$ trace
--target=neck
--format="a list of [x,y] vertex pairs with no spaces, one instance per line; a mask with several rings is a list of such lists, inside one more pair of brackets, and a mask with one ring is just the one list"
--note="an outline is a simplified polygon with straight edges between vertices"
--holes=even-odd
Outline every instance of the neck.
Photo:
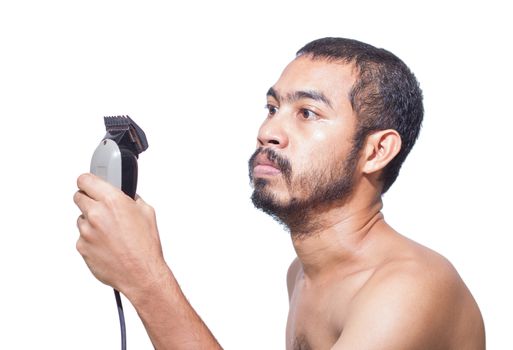
[[382,206],[381,198],[367,205],[359,206],[349,203],[341,207],[332,208],[315,214],[315,225],[309,225],[313,228],[308,232],[299,232],[291,231],[293,243],[297,255],[303,266],[303,270],[306,277],[312,279],[319,277],[335,268],[345,267],[349,271],[358,266],[362,253],[370,243],[377,223],[383,221],[383,216],[381,212]]

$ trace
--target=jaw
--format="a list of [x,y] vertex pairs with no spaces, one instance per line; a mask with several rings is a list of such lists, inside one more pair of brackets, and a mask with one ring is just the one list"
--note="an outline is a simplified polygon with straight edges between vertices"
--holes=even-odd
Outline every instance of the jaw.
[[[284,186],[284,181],[279,179],[267,178],[257,178],[253,180],[253,187],[254,189],[252,197],[253,202],[255,202],[255,198],[259,203],[273,207],[284,207],[288,206],[293,199],[291,199],[290,190],[288,187]],[[257,208],[262,209],[258,205]]]
[[330,218],[331,214],[345,208],[347,203],[353,196],[353,174],[339,175],[340,181],[334,181],[334,176],[330,172],[330,177],[322,174],[311,174],[294,178],[289,185],[283,178],[274,178],[260,177],[253,179],[254,191],[251,198],[255,207],[263,211],[288,228],[294,239],[301,239],[315,234],[323,230],[326,225],[333,221]]

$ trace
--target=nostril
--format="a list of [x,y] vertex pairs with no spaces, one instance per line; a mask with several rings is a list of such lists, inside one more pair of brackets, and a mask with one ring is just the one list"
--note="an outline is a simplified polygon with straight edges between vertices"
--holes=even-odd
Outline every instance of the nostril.
[[279,145],[280,144],[279,141],[272,139],[273,140],[269,140],[268,143],[276,145]]

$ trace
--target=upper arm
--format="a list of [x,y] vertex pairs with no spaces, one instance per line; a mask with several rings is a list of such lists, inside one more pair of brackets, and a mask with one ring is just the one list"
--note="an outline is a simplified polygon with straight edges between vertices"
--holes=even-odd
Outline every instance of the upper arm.
[[292,293],[294,289],[296,282],[301,266],[301,264],[298,258],[295,258],[289,267],[287,274],[287,284],[289,300],[291,299]]
[[398,350],[447,349],[453,323],[458,308],[455,277],[447,273],[436,275],[429,271],[414,268],[408,271],[393,271],[378,277],[363,288],[354,300],[341,336],[334,346],[332,350],[347,350],[351,349],[368,350]]

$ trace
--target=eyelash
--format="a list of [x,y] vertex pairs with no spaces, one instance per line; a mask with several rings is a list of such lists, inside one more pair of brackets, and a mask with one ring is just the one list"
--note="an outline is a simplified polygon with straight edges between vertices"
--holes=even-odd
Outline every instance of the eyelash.
[[278,111],[278,107],[275,106],[270,104],[266,104],[265,107],[268,111],[268,115],[270,116],[274,115]]
[[305,112],[306,112],[312,115],[313,118],[316,119],[319,117],[318,114],[309,109],[303,108],[299,110],[302,117],[306,120],[310,120],[311,118],[308,116],[305,117]]
[[[313,111],[309,109],[305,108],[301,108],[300,110],[299,108],[299,115],[305,120],[309,120],[313,119],[315,120],[319,118],[319,115]],[[279,108],[271,104],[266,104],[265,107],[268,111],[268,116],[273,116],[278,112]],[[305,115],[306,113],[310,114],[306,116]]]

